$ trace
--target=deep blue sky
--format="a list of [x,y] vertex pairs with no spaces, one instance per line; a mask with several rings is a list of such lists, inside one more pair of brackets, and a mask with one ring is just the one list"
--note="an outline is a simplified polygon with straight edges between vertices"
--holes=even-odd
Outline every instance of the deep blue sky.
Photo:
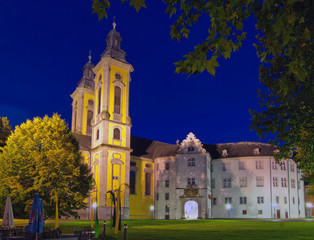
[[257,89],[261,86],[258,79],[258,69],[259,61],[253,46],[254,36],[254,22],[250,21],[245,25],[249,33],[243,47],[239,51],[232,54],[231,59],[219,61],[220,65],[214,77],[206,73],[191,77],[175,74],[174,62],[193,49],[193,45],[199,42],[206,36],[208,21],[207,17],[202,17],[200,23],[192,28],[189,41],[184,39],[179,43],[170,39],[170,26],[173,21],[165,12],[165,7],[161,0],[147,0],[147,8],[142,10],[137,14],[135,10],[117,0],[112,0],[113,5],[109,12],[109,18],[98,21],[98,17],[92,13],[92,2],[88,0],[57,0],[51,1],[35,0],[29,1],[12,0],[0,2],[0,68],[1,76],[0,115],[7,116],[13,126],[20,124],[36,116],[51,115],[56,112],[70,125],[71,119],[71,95],[82,76],[82,69],[87,60],[89,50],[91,50],[94,64],[100,60],[100,55],[106,47],[105,39],[112,26],[112,17],[116,16],[117,29],[122,36],[122,48],[127,54],[127,61],[132,64],[135,70],[131,75],[132,79],[130,93],[130,114],[133,123],[132,135],[172,143],[178,139],[182,141],[189,132],[193,132],[203,143],[214,143],[248,141],[260,141],[255,132],[249,131],[250,121],[249,108],[258,109]]

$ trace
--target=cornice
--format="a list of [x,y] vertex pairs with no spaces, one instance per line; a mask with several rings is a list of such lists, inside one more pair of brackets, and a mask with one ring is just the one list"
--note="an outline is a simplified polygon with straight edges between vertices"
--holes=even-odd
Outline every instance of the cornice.
[[125,147],[118,146],[107,144],[101,143],[103,144],[101,144],[96,147],[92,148],[92,151],[96,151],[103,147],[113,148],[113,149],[126,152],[132,152],[133,150],[133,149]]

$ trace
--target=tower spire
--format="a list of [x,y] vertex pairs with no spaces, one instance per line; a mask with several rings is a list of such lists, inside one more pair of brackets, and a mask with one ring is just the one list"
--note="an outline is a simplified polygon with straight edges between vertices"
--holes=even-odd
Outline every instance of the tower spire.
[[116,28],[115,16],[113,18],[113,22],[112,24],[114,31]]
[[91,51],[90,49],[88,58],[90,63],[91,63],[91,57],[92,59],[91,55]]

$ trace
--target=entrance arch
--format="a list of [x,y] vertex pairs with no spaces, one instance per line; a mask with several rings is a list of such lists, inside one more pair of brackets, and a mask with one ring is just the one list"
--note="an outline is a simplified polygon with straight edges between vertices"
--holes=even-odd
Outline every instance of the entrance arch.
[[195,201],[187,201],[185,204],[184,211],[186,220],[187,219],[197,219],[198,217],[198,203]]

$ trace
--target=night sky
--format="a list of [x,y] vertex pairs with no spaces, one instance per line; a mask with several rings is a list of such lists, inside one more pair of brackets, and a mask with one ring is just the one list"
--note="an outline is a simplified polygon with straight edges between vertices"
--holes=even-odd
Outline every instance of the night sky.
[[18,125],[34,117],[59,113],[70,126],[71,120],[72,101],[71,96],[82,76],[82,68],[88,60],[89,49],[92,53],[92,61],[95,65],[100,59],[100,55],[106,48],[106,36],[112,28],[112,18],[116,17],[117,28],[123,40],[121,47],[127,54],[126,60],[133,65],[135,71],[131,74],[130,103],[130,114],[133,126],[131,130],[132,135],[175,144],[177,138],[181,142],[189,132],[193,132],[203,143],[215,143],[249,141],[260,141],[256,133],[249,130],[250,122],[249,109],[258,109],[257,89],[261,87],[258,77],[259,62],[253,44],[255,40],[254,23],[252,19],[244,25],[249,32],[242,48],[231,55],[231,59],[219,61],[220,65],[214,77],[205,72],[199,75],[190,77],[174,73],[175,67],[173,63],[179,60],[185,54],[193,50],[193,45],[199,42],[206,37],[209,22],[206,16],[202,17],[199,23],[192,28],[189,40],[183,39],[179,42],[170,39],[170,25],[174,22],[165,11],[165,6],[161,0],[147,0],[147,7],[138,13],[126,4],[121,5],[119,0],[113,0],[108,19],[98,20],[98,16],[92,13],[92,2],[88,0],[56,0],[52,1],[34,0],[28,1],[10,0],[0,2],[0,66],[1,78],[0,115],[8,117],[12,126]]

